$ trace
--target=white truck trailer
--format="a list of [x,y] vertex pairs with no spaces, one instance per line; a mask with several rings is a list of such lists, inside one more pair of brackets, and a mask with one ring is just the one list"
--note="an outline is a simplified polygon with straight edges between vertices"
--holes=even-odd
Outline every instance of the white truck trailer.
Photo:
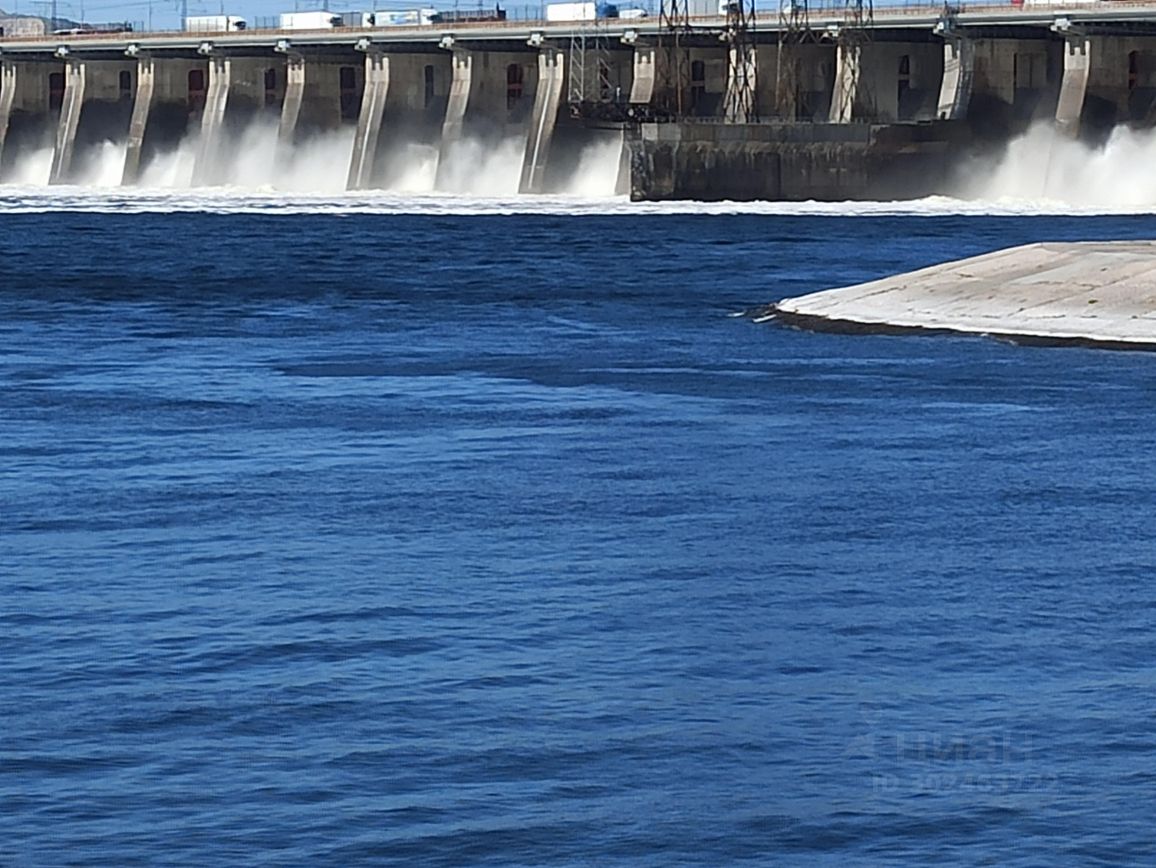
[[376,27],[423,26],[433,24],[437,10],[433,8],[421,8],[406,10],[379,10],[374,12]]
[[279,20],[280,30],[322,30],[333,29],[341,25],[341,15],[332,12],[321,10],[312,11],[285,13],[281,14]]
[[212,15],[210,16],[192,16],[184,19],[183,25],[186,32],[201,33],[234,32],[247,30],[247,21],[240,16],[222,15]]
[[546,20],[550,22],[581,21],[591,21],[599,19],[615,18],[619,17],[619,10],[616,5],[606,2],[568,2],[566,3],[553,3],[545,5]]

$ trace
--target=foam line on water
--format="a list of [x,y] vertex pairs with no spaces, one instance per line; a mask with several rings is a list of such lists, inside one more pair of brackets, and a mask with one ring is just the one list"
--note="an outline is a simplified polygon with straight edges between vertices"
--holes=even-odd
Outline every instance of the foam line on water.
[[136,188],[103,188],[72,186],[47,187],[0,186],[0,212],[15,213],[51,212],[134,213],[200,212],[250,214],[521,214],[606,215],[667,214],[802,216],[1009,216],[1126,214],[1152,213],[1153,206],[1076,208],[1059,201],[971,200],[947,197],[931,197],[919,200],[887,202],[708,202],[683,201],[648,203],[631,202],[625,197],[569,195],[518,196],[436,193],[346,192],[338,194],[291,193],[222,187],[187,189]]

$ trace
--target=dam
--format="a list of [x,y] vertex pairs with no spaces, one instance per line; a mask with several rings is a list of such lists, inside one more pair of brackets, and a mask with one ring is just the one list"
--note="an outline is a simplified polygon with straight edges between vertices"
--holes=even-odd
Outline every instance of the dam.
[[660,16],[571,22],[451,20],[419,25],[303,30],[0,34],[0,182],[29,149],[51,149],[50,184],[70,183],[93,150],[108,142],[123,142],[122,184],[137,184],[149,163],[187,139],[195,141],[194,185],[220,184],[220,167],[244,126],[260,119],[277,128],[266,160],[282,161],[295,145],[334,130],[348,133],[347,189],[381,187],[397,169],[396,154],[414,144],[437,152],[440,176],[467,147],[514,141],[520,154],[520,193],[554,191],[592,145],[617,150],[617,188],[635,199],[826,199],[910,198],[941,192],[961,155],[999,147],[1037,121],[1051,122],[1065,135],[1095,143],[1117,126],[1156,127],[1156,3],[1104,2],[882,7],[788,3],[769,13],[733,4],[712,15],[675,17],[666,3]]

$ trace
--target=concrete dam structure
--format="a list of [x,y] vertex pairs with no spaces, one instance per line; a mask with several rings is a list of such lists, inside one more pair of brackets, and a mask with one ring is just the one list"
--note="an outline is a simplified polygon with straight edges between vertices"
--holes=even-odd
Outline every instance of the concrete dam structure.
[[101,142],[124,143],[123,184],[138,183],[147,164],[186,139],[196,140],[194,184],[218,184],[238,131],[259,119],[277,126],[273,163],[311,137],[335,130],[349,130],[348,189],[387,186],[403,146],[416,143],[437,151],[440,177],[467,142],[484,146],[515,140],[521,153],[520,192],[554,191],[592,144],[621,148],[619,188],[636,199],[894,199],[943,192],[961,155],[1003,144],[1036,121],[1050,121],[1066,134],[1095,142],[1117,125],[1156,126],[1156,5],[1106,2],[1093,4],[878,9],[865,19],[862,5],[826,9],[789,4],[765,19],[734,5],[721,15],[675,21],[669,17],[578,22],[461,22],[417,26],[205,33],[102,33],[0,38],[0,180],[29,148],[52,148],[50,183],[67,183]]

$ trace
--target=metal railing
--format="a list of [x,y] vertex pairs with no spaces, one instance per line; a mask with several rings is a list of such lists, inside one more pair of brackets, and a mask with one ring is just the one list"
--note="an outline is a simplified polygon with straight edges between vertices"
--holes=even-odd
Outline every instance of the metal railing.
[[[132,29],[115,30],[108,25],[83,25],[40,35],[0,36],[0,40],[8,44],[58,41],[63,35],[76,42],[124,41],[127,37],[170,36],[186,32],[192,37],[211,35],[239,35],[291,37],[295,33],[325,33],[372,36],[377,33],[407,33],[436,34],[458,29],[494,31],[526,31],[531,25],[555,28],[575,25],[580,22],[549,22],[545,20],[545,4],[504,7],[507,18],[442,23],[362,27],[342,27],[313,30],[281,30],[279,17],[264,15],[245,19],[253,24],[243,31],[207,30],[187,31],[181,26],[147,28],[143,21],[126,22]],[[906,19],[942,17],[947,14],[980,17],[987,15],[1004,19],[1019,17],[1032,18],[1071,11],[1095,12],[1106,14],[1144,11],[1156,15],[1156,0],[1026,0],[1022,2],[975,2],[930,3],[925,0],[876,0],[874,7],[875,27]],[[846,4],[837,0],[823,0],[808,4],[812,27],[839,22],[846,11]],[[773,8],[756,10],[756,26],[774,30],[780,24],[780,12]],[[689,23],[704,30],[717,29],[726,17],[720,14],[690,16]],[[647,18],[607,20],[623,28],[648,28],[656,26],[657,16]],[[644,0],[628,7],[651,9],[656,0]]]

